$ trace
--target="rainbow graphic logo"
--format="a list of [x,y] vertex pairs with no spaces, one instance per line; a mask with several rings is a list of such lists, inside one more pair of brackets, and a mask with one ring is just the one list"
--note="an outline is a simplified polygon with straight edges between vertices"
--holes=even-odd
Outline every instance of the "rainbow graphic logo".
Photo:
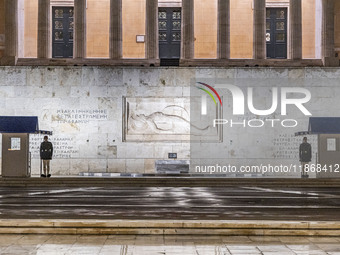
[[199,89],[205,92],[206,94],[203,94],[201,98],[201,114],[203,115],[207,115],[207,101],[206,93],[210,96],[214,102],[217,107],[218,102],[215,98],[215,96],[216,96],[219,102],[221,108],[223,106],[222,101],[220,96],[218,93],[212,86],[202,82],[198,82],[196,83],[202,85],[200,86],[195,86]]

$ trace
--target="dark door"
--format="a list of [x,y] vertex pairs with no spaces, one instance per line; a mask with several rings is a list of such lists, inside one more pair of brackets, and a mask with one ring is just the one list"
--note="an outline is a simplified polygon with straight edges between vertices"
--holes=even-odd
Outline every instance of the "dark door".
[[267,54],[267,58],[283,59],[287,58],[287,8],[266,8],[266,38]]
[[178,65],[180,56],[181,38],[181,8],[160,8],[158,17],[159,21],[159,56],[161,60],[161,65]]
[[73,58],[73,46],[74,24],[74,11],[73,7],[53,7],[52,12],[52,53],[52,58]]

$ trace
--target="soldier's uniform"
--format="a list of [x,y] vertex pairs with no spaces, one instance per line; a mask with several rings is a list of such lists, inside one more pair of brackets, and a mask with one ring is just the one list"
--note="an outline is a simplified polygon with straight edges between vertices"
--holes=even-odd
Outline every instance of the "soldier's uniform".
[[51,175],[49,174],[50,170],[50,160],[52,159],[53,151],[53,147],[52,143],[48,141],[45,141],[41,143],[40,148],[40,157],[43,161],[43,165],[45,176],[42,177],[50,177]]
[[300,144],[299,151],[299,157],[302,167],[302,177],[307,177],[309,176],[305,174],[305,169],[306,165],[308,165],[311,160],[312,156],[312,152],[311,145],[307,142],[302,142],[304,143]]
[[305,163],[311,162],[312,155],[311,146],[309,143],[305,142],[301,144],[300,145],[299,151],[300,161],[303,162],[307,162]]

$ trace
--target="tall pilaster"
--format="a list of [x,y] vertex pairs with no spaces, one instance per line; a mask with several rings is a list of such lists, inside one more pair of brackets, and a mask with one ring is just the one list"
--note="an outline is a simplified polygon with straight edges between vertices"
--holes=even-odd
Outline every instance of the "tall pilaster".
[[48,58],[49,46],[49,34],[50,10],[50,0],[39,0],[38,3],[38,33],[37,52],[38,58]]
[[4,56],[1,60],[1,64],[4,65],[15,65],[17,60],[18,54],[18,1],[16,0],[5,0],[5,45]]
[[218,0],[218,53],[217,55],[219,59],[229,59],[230,57],[230,0]]
[[253,34],[253,58],[256,59],[265,59],[266,57],[266,38],[265,40],[266,32],[266,1],[264,0],[254,0],[253,22],[254,23]]
[[184,59],[193,59],[194,57],[194,0],[182,0],[182,45],[181,58]]
[[75,0],[74,3],[75,28],[74,33],[74,58],[85,58],[86,56],[86,0]]
[[290,20],[290,53],[291,59],[296,60],[302,59],[302,5],[301,0],[290,0],[290,16],[289,14]]
[[122,57],[122,0],[110,0],[110,49],[109,47],[110,54],[109,54],[111,59],[121,59]]
[[322,23],[322,55],[325,67],[326,66],[339,66],[339,60],[335,57],[335,53],[334,30],[335,29],[334,22],[334,0],[323,0],[322,5],[323,12]]
[[149,59],[157,59],[159,58],[158,49],[159,48],[158,43],[158,0],[146,0],[146,58]]

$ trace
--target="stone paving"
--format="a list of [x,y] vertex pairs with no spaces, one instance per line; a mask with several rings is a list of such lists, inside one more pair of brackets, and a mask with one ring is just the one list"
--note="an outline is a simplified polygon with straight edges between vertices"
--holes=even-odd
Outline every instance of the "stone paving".
[[307,221],[340,221],[340,188],[336,187],[323,188],[313,187],[299,187],[293,188],[277,187],[267,188],[243,186],[217,187],[138,187],[137,185],[128,187],[116,187],[108,185],[104,187],[85,186],[81,187],[0,187],[0,219],[130,219],[141,220],[145,219],[154,220],[274,220]]
[[114,235],[103,235],[99,236],[83,235],[0,235],[0,253],[3,255],[18,255],[31,254],[52,255],[85,254],[94,255],[98,254],[141,255],[173,255],[177,254],[184,255],[247,255],[255,254],[264,255],[331,255],[340,254],[340,238],[296,237],[263,237],[241,236],[231,236],[227,237],[219,236],[150,236],[122,235],[118,236]]

